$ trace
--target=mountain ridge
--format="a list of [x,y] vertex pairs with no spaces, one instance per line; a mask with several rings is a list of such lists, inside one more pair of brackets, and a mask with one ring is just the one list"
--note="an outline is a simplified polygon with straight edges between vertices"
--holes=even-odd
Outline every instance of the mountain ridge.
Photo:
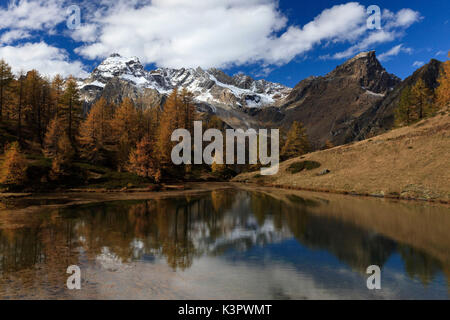
[[[409,77],[403,81],[395,75],[388,73],[377,58],[375,51],[362,52],[342,63],[324,76],[313,76],[302,80],[293,88],[263,80],[256,80],[245,74],[228,75],[219,69],[185,68],[177,69],[163,68],[147,71],[136,57],[127,58],[117,54],[112,54],[93,70],[89,78],[79,81],[79,87],[87,109],[100,97],[117,104],[127,97],[133,100],[138,107],[158,106],[162,107],[168,94],[175,88],[185,88],[192,92],[198,111],[217,116],[230,126],[236,128],[245,128],[277,127],[288,129],[294,120],[303,122],[314,150],[322,148],[327,142],[340,145],[372,135],[392,128],[395,108],[402,85],[410,82]],[[427,77],[427,85],[434,88],[438,77],[441,62],[432,59]],[[416,71],[428,68],[429,64]]]
[[80,81],[79,86],[86,102],[92,102],[96,97],[106,86],[108,82],[116,78],[132,84],[142,91],[146,89],[155,90],[158,94],[167,95],[175,88],[182,87],[192,92],[197,102],[210,104],[213,109],[219,105],[230,106],[234,108],[246,108],[260,107],[271,104],[287,95],[291,89],[283,85],[262,80],[255,80],[249,76],[239,74],[232,77],[217,69],[187,68],[176,69],[168,68],[162,68],[146,71],[137,57],[126,58],[116,53],[106,58],[101,64],[94,69],[89,78]]

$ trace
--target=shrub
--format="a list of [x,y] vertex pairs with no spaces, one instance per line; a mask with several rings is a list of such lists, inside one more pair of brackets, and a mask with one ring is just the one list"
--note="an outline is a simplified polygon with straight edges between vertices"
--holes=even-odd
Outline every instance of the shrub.
[[313,161],[303,161],[301,162],[295,162],[291,164],[288,168],[288,170],[291,174],[295,174],[300,172],[306,169],[307,170],[312,170],[320,167],[321,165],[320,163]]

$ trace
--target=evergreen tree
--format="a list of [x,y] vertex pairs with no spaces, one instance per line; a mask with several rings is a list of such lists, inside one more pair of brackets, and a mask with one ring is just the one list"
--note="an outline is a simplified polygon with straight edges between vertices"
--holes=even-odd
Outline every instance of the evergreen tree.
[[0,171],[0,183],[14,185],[21,185],[25,182],[26,178],[26,173],[27,167],[26,160],[20,152],[19,144],[17,142],[13,142],[9,147],[5,153],[4,160],[1,166]]
[[307,136],[305,130],[300,122],[294,121],[287,135],[286,141],[283,147],[281,152],[281,156],[283,159],[287,159],[300,156],[308,152],[310,147]]

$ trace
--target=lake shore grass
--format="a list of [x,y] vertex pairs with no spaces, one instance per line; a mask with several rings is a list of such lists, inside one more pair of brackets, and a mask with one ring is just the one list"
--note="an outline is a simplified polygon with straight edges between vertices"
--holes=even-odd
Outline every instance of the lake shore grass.
[[[280,171],[274,176],[261,176],[258,172],[244,173],[231,180],[235,182],[254,183],[265,186],[297,190],[301,190],[410,200],[418,200],[445,203],[450,203],[450,114],[447,112],[408,127],[400,128],[370,139],[308,154],[298,158],[291,159],[280,164]],[[321,166],[306,166],[301,163],[317,163]]]

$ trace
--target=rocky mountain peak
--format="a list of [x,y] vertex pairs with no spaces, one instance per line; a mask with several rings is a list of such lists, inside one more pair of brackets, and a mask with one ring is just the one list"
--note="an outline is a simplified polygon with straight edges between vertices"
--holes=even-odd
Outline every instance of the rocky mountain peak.
[[370,51],[368,52],[363,52],[348,60],[329,73],[326,77],[331,78],[351,78],[359,82],[362,88],[378,94],[384,94],[393,89],[401,80],[394,75],[388,73],[378,60],[375,51]]
[[132,58],[122,57],[119,53],[114,53],[107,58],[96,68],[94,70],[91,75],[91,80],[99,82],[105,84],[111,79],[115,77],[128,76],[138,78],[145,77],[146,73],[143,66],[137,57],[130,57]]
[[[135,92],[152,90],[163,96],[168,94],[175,88],[185,88],[194,94],[194,98],[198,103],[209,105],[211,110],[215,110],[219,107],[224,108],[257,108],[271,105],[288,95],[291,89],[282,85],[262,80],[257,80],[245,75],[237,75],[232,77],[220,70],[214,68],[205,70],[200,67],[175,69],[171,68],[160,68],[147,72],[137,57],[124,57],[119,54],[115,53],[108,57],[94,70],[89,78],[80,82],[80,88],[86,102],[91,102],[101,95],[108,83],[117,78],[135,87]],[[120,82],[116,81],[113,87],[118,89]],[[114,90],[109,90],[108,96],[112,96]],[[126,92],[130,92],[128,84]],[[115,95],[122,97],[123,93]]]

